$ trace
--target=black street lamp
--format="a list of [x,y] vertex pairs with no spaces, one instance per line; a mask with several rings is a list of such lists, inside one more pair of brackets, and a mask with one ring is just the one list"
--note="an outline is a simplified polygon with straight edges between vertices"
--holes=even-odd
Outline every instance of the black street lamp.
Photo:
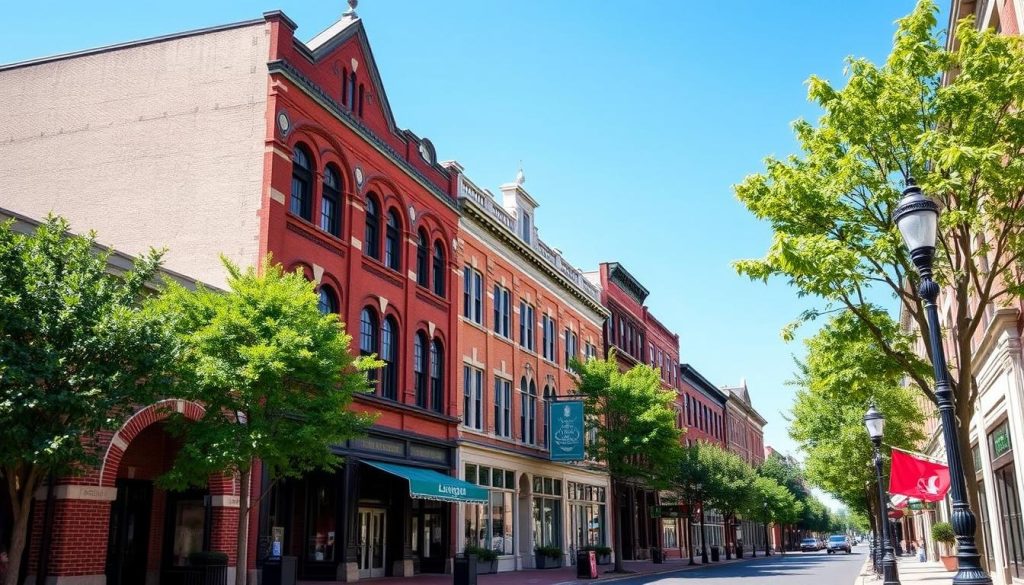
[[900,585],[897,566],[891,542],[890,528],[887,516],[887,500],[883,484],[882,473],[883,462],[880,450],[885,420],[883,415],[872,405],[864,416],[864,422],[874,447],[874,463],[878,488],[878,518],[882,541],[880,550],[884,555],[881,562],[883,577],[883,585]]
[[981,566],[980,557],[975,541],[976,518],[967,501],[965,482],[957,432],[952,390],[949,379],[940,332],[936,301],[940,286],[932,279],[932,264],[934,256],[939,209],[937,204],[925,196],[912,178],[908,178],[907,187],[893,217],[911,254],[911,258],[921,278],[919,293],[924,302],[927,317],[934,375],[936,381],[935,394],[941,421],[950,474],[952,507],[951,522],[957,541],[958,572],[953,579],[953,585],[989,585],[993,582]]

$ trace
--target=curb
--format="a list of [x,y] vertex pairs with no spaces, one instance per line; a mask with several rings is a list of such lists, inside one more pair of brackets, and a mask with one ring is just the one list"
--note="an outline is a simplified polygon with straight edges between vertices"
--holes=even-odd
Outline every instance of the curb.
[[[609,577],[605,577],[596,579],[578,579],[554,583],[551,585],[581,585],[589,583],[606,583],[642,577],[662,575],[672,573],[693,571],[701,569],[712,569],[760,561],[764,559],[771,559],[772,557],[761,556],[756,558],[745,558],[741,560],[734,560],[705,565],[700,564],[692,566],[688,565],[682,565],[675,568],[660,570],[652,572],[638,572],[627,574],[620,574]],[[783,556],[776,553],[771,556]]]

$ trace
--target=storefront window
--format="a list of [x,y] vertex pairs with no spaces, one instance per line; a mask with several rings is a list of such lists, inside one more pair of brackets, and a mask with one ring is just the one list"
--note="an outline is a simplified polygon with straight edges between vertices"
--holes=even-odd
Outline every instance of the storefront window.
[[188,564],[189,554],[203,550],[204,533],[206,514],[206,506],[202,497],[196,498],[178,499],[174,502],[173,555],[173,564],[178,567]]
[[568,489],[570,528],[570,545],[575,550],[588,546],[605,546],[606,506],[606,495],[605,488],[601,486],[595,486],[573,482],[567,482]]
[[515,480],[515,475],[513,471],[470,464],[466,464],[465,481],[489,487],[489,504],[464,504],[465,512],[465,545],[488,548],[504,555],[513,554],[513,503]]
[[1016,481],[1014,464],[1011,463],[995,471],[995,483],[1003,533],[1003,539],[1006,555],[1006,560],[1008,571],[1013,577],[1020,578],[1024,577],[1024,536],[1023,532],[1020,502],[1020,495]]
[[336,507],[335,491],[329,480],[329,475],[309,479],[307,486],[308,515],[307,526],[307,561],[335,561],[335,549],[336,533],[335,529]]
[[548,477],[534,476],[533,480],[534,496],[532,504],[533,526],[533,538],[534,546],[561,546],[561,507],[562,485],[561,480]]
[[666,518],[662,520],[663,528],[663,548],[678,548],[679,546],[677,528],[677,520],[673,518]]

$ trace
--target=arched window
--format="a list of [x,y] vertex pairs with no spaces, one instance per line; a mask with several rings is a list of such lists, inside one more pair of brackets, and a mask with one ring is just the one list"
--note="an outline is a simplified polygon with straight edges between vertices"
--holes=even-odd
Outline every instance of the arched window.
[[382,397],[393,400],[397,399],[398,375],[398,326],[394,319],[389,316],[383,320],[381,330],[381,350],[380,357],[385,363],[382,369],[381,388]]
[[422,331],[418,331],[414,338],[413,366],[414,374],[414,385],[417,407],[426,408],[428,404],[428,386],[427,363],[427,346],[428,344],[426,334]]
[[393,209],[390,209],[387,214],[387,222],[385,234],[385,264],[390,268],[394,270],[400,270],[401,254],[401,230],[397,212]]
[[318,291],[319,301],[318,306],[321,313],[323,314],[338,313],[338,302],[337,297],[332,288],[327,285],[322,285]]
[[[375,354],[379,346],[378,334],[379,334],[377,317],[374,311],[367,307],[362,310],[360,317],[360,355],[365,356]],[[374,383],[377,378],[377,370],[369,370],[368,377]]]
[[443,413],[443,349],[439,340],[435,339],[431,341],[430,350],[430,376],[431,406],[432,410]]
[[366,203],[366,213],[364,245],[364,253],[367,255],[376,259],[380,259],[380,212],[377,201],[375,196],[372,193],[367,196]]
[[525,443],[532,444],[536,444],[536,410],[537,396],[536,385],[533,380],[527,381],[524,376],[521,380],[521,415],[520,420],[521,440]]
[[548,418],[551,411],[552,402],[556,395],[554,387],[549,385],[545,385],[543,392],[542,415],[543,413],[543,434],[541,438],[543,444],[546,448],[548,446],[549,424]]
[[349,97],[350,99],[349,108],[354,110],[356,105],[356,97],[357,77],[354,71],[349,74]]
[[433,262],[433,292],[440,297],[445,297],[445,258],[444,247],[440,240],[434,243]]
[[340,236],[341,195],[340,186],[340,175],[334,165],[328,165],[325,169],[323,180],[323,188],[321,202],[320,226],[323,231],[335,236]]
[[308,221],[312,219],[312,187],[313,183],[312,158],[304,144],[297,144],[293,153],[293,158],[290,209],[292,213]]
[[430,272],[429,261],[429,247],[428,238],[425,230],[421,228],[418,232],[417,253],[416,269],[417,277],[417,283],[421,286],[427,287],[429,284]]

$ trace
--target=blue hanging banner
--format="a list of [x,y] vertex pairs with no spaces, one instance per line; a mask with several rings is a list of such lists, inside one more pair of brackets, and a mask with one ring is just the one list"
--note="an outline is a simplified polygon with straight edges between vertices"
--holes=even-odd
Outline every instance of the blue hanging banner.
[[585,459],[584,430],[584,403],[579,400],[549,402],[548,407],[548,426],[550,453],[550,460],[555,461],[580,461]]

